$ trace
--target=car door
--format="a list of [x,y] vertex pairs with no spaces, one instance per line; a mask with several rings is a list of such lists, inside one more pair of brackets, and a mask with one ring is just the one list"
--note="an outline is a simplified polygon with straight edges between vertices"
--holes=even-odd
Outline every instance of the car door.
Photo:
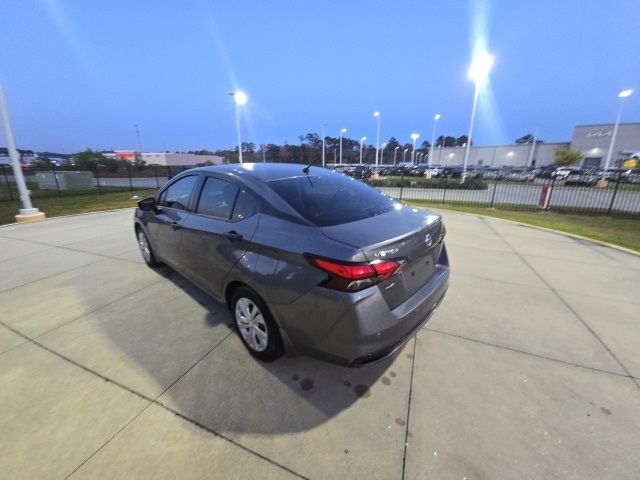
[[197,173],[182,177],[173,182],[160,193],[157,204],[157,212],[153,222],[149,223],[148,228],[152,243],[158,255],[169,264],[180,270],[183,262],[183,253],[181,248],[182,226],[188,215],[198,177]]
[[206,176],[199,197],[191,215],[185,219],[182,230],[183,234],[182,238],[189,278],[216,297],[221,298],[223,285],[227,275],[236,262],[240,259],[251,245],[251,240],[257,228],[258,221],[256,196],[244,188],[232,182],[213,176]]

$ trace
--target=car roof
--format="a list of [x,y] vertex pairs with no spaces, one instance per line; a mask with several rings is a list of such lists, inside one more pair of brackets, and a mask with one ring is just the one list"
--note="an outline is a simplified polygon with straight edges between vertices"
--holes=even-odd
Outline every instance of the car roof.
[[308,174],[302,170],[308,166],[301,164],[275,163],[237,163],[202,167],[198,167],[190,171],[197,171],[208,172],[258,180],[264,182],[281,179],[298,177],[308,175],[332,175],[336,173],[322,167],[310,166]]

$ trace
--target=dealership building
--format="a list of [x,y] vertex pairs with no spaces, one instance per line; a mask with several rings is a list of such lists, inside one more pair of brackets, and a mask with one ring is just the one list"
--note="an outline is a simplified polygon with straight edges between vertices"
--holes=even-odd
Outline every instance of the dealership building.
[[[520,144],[489,146],[475,146],[470,148],[469,165],[524,166],[542,166],[554,164],[556,149],[566,149],[570,148],[582,152],[582,157],[577,166],[590,167],[604,167],[611,142],[614,124],[599,124],[597,125],[582,125],[575,127],[571,142],[565,142],[526,144]],[[622,167],[624,160],[640,155],[640,123],[627,123],[619,125],[612,151],[610,167]],[[452,166],[464,164],[465,147],[460,147],[435,148],[432,163],[436,165]]]
[[133,162],[138,158],[144,161],[146,165],[171,166],[184,166],[211,165],[222,164],[224,159],[220,156],[212,155],[198,155],[190,153],[148,152],[138,152],[134,150],[114,150],[116,151],[100,152],[107,157]]
[[223,163],[223,157],[214,155],[200,155],[185,153],[167,153],[159,152],[157,153],[141,153],[142,160],[148,165],[177,166],[191,166],[207,164],[208,165],[215,165]]

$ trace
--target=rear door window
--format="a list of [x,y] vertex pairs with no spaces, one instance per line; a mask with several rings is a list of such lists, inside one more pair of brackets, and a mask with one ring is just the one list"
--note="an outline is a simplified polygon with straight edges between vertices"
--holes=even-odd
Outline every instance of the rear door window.
[[347,223],[378,215],[390,211],[393,207],[394,200],[384,195],[377,190],[349,177],[338,174],[327,174],[329,175],[305,176],[276,180],[268,182],[269,186],[286,201],[304,218],[317,226],[329,226]]
[[207,177],[200,196],[196,212],[202,214],[227,220],[229,220],[238,194],[239,188],[230,182],[213,177]]
[[253,195],[245,190],[241,190],[238,195],[233,212],[232,221],[236,221],[244,219],[250,217],[255,213],[257,205],[257,201]]

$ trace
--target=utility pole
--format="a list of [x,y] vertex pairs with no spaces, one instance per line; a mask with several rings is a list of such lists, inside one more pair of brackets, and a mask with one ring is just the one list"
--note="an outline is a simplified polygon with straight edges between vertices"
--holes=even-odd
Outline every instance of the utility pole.
[[138,149],[139,153],[142,154],[142,149],[140,135],[139,128],[138,124],[135,124],[136,134],[137,135]]
[[41,220],[45,218],[44,212],[40,212],[38,208],[33,207],[20,164],[19,156],[15,144],[5,100],[2,86],[0,83],[0,114],[3,122],[8,151],[10,156],[12,169],[15,181],[17,185],[21,202],[23,208],[19,209],[19,214],[14,216],[17,222],[26,222],[30,221]]

